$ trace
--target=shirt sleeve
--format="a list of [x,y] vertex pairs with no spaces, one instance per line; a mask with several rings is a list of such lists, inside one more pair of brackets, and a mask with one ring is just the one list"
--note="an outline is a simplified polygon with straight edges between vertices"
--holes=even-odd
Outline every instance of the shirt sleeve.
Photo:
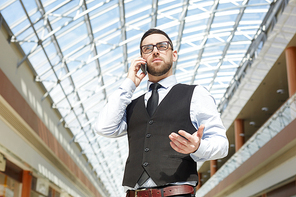
[[100,135],[102,135],[108,137],[119,137],[125,135],[127,132],[126,114],[126,110],[127,106],[131,103],[133,94],[134,90],[135,92],[136,87],[132,80],[131,80],[127,78],[119,88],[118,90],[117,90],[109,97],[108,102],[104,107],[100,113],[98,119],[96,120],[95,127],[95,131]]
[[228,140],[226,136],[226,130],[223,124],[217,109],[214,98],[210,94],[204,87],[200,86],[196,86],[193,95],[191,102],[190,113],[191,120],[193,124],[197,129],[202,124],[206,125],[205,126],[201,142],[199,147],[197,151],[190,154],[193,160],[197,162],[203,162],[209,160],[213,160],[225,157],[228,153],[229,144]]

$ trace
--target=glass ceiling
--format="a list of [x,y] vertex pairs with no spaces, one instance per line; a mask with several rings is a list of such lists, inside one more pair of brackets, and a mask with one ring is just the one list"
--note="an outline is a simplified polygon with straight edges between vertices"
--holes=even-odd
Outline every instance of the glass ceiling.
[[[53,102],[52,107],[60,112],[62,118],[59,123],[70,129],[74,136],[73,140],[79,144],[97,176],[98,183],[103,184],[104,196],[123,196],[123,189],[121,185],[124,167],[127,156],[127,146],[126,137],[114,139],[105,138],[95,134],[93,128],[95,120],[108,99],[109,95],[120,86],[126,76],[131,60],[139,56],[139,41],[144,32],[153,26],[165,31],[171,38],[175,48],[178,52],[178,59],[173,68],[179,83],[199,84],[207,88],[219,103],[245,56],[249,47],[265,16],[274,0],[107,0],[0,0],[0,11],[13,33],[10,42],[18,42],[26,54],[17,66],[21,66],[23,62],[28,59],[31,63],[35,74],[35,80],[43,85],[46,91],[42,99],[50,97]],[[133,95],[138,96],[146,91],[147,76]]]

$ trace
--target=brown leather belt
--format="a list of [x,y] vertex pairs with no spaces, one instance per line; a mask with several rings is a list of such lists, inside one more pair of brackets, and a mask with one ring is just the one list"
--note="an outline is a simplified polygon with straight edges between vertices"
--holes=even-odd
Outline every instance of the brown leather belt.
[[155,189],[149,188],[151,189],[135,190],[128,190],[126,197],[164,197],[176,195],[189,194],[194,194],[194,187],[189,185],[178,185],[176,186],[170,186],[159,189]]

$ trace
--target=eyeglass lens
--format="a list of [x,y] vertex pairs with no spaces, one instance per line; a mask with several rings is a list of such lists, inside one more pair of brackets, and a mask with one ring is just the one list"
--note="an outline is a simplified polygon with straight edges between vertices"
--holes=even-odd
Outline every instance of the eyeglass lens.
[[142,47],[142,51],[144,54],[151,53],[153,50],[155,46],[156,46],[158,50],[163,51],[168,49],[169,45],[169,43],[167,42],[158,42],[160,43],[156,43],[156,45],[151,45],[153,44],[147,45],[143,45]]

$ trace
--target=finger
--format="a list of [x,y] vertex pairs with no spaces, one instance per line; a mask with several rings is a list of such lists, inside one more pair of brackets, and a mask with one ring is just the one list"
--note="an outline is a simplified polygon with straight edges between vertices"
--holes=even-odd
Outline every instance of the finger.
[[186,148],[183,149],[186,150],[187,155],[189,153],[195,152],[198,148],[199,146],[199,142],[200,138],[198,138],[197,133],[198,132],[196,132],[191,135],[191,134],[186,132],[182,130],[178,130],[180,131],[178,133],[183,136],[187,138],[187,141]]
[[178,133],[180,135],[184,137],[188,140],[193,137],[192,136],[190,133],[189,133],[183,130],[179,130]]
[[135,71],[136,72],[138,72],[140,70],[141,64],[145,64],[146,62],[146,60],[140,57],[137,58],[133,60],[132,59],[131,65],[131,69]]
[[192,134],[189,133],[183,130],[179,130],[178,132],[179,134],[187,139],[187,143],[186,145],[190,146],[194,145],[192,146],[197,146],[195,145],[199,143],[198,142],[199,138],[197,136],[197,132],[196,132]]
[[[171,145],[174,150],[180,153],[187,154],[191,153],[196,151],[197,147],[196,144],[198,143],[191,143],[187,140],[175,133],[171,133],[169,137],[171,140]],[[195,137],[197,138],[196,135]]]
[[141,82],[142,80],[142,79],[147,75],[143,72],[138,76],[140,80]]
[[186,150],[188,145],[187,144],[186,142],[182,142],[181,140],[181,142],[176,139],[174,139],[170,142],[173,142],[179,149]]
[[131,67],[132,70],[134,74],[137,74],[140,69],[141,65],[139,61],[135,61]]
[[176,151],[180,153],[186,154],[186,152],[182,149],[178,147],[175,143],[171,142],[170,143],[171,147]]
[[192,134],[192,135],[183,130],[179,130],[178,133],[186,138],[189,142],[194,143],[195,143],[197,139],[196,138],[197,136],[200,140],[201,139],[203,135],[203,131],[205,127],[205,125],[203,124],[199,126],[198,131]]
[[137,87],[145,76],[144,73],[137,74],[140,69],[141,65],[142,64],[146,62],[146,60],[140,57],[137,58],[132,60],[127,76],[127,78],[131,79],[135,84],[136,86]]
[[187,146],[188,142],[186,139],[179,135],[175,133],[171,133],[169,137],[170,137],[171,140],[175,143],[182,144],[183,146]]

